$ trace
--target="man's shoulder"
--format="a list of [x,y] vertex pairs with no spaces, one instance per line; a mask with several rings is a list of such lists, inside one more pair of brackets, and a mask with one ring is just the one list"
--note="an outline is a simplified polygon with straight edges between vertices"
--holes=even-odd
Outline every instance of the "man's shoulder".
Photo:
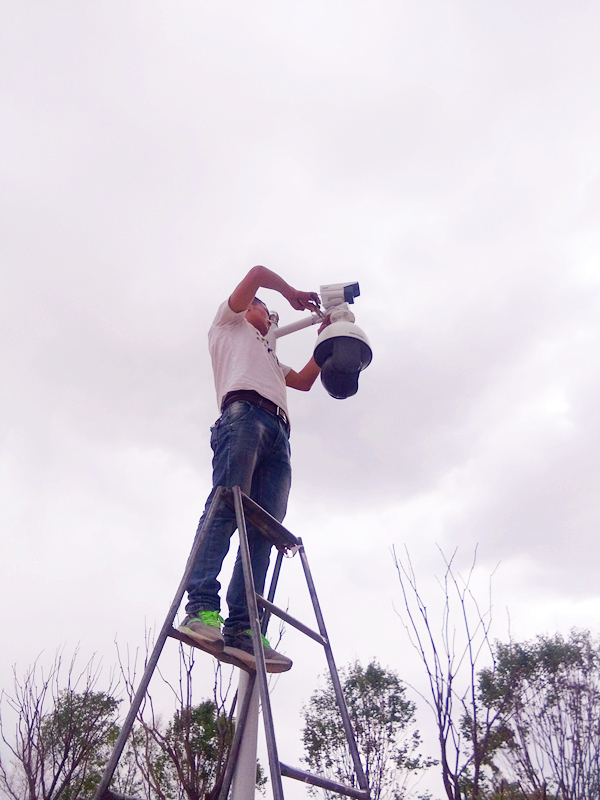
[[225,300],[219,307],[211,326],[211,329],[229,325],[236,325],[241,323],[245,317],[245,312],[235,312],[230,308],[228,300]]

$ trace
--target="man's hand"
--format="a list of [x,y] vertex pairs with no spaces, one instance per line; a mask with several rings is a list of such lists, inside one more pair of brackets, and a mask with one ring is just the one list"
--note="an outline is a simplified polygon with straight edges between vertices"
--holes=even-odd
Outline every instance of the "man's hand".
[[316,292],[304,292],[296,290],[275,273],[263,266],[259,265],[252,268],[234,290],[229,299],[229,307],[235,312],[246,311],[250,306],[259,288],[267,288],[278,292],[287,299],[295,310],[309,310],[317,313],[320,309],[320,298]]
[[331,324],[331,311],[328,311],[323,318],[323,320],[318,330],[318,334],[319,334],[327,327]]
[[317,293],[313,292],[305,292],[292,289],[290,293],[286,296],[292,307],[296,310],[309,310],[313,312],[319,312],[320,308],[320,299]]

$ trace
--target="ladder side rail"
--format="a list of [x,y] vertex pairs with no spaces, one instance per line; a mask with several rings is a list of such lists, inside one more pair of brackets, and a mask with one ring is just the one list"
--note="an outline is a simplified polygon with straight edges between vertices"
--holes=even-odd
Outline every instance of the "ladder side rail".
[[234,486],[233,495],[239,536],[247,603],[251,626],[256,664],[256,670],[262,707],[274,800],[284,800],[282,784],[269,695],[265,660],[258,614],[257,596],[255,589],[242,499],[242,493],[239,486]]
[[261,607],[268,610],[268,612],[273,614],[278,617],[287,622],[297,629],[323,646],[327,643],[325,638],[320,634],[314,631],[284,611],[258,595],[257,598],[257,604]]
[[281,776],[293,778],[302,782],[322,788],[343,795],[355,798],[359,800],[369,800],[369,796],[368,791],[348,786],[339,782],[298,769],[280,762]]
[[341,716],[351,757],[353,761],[358,782],[361,789],[368,792],[368,783],[362,765],[342,689],[321,610],[303,544],[298,548],[309,591],[320,633],[326,641],[324,647],[333,686]]
[[186,565],[184,573],[176,593],[145,669],[126,718],[121,729],[110,758],[106,766],[101,780],[94,795],[94,800],[107,800],[105,794],[111,781],[144,698],[175,617],[179,608],[201,544],[205,537],[205,533],[213,521],[222,499],[223,487],[218,487],[201,530],[195,540]]

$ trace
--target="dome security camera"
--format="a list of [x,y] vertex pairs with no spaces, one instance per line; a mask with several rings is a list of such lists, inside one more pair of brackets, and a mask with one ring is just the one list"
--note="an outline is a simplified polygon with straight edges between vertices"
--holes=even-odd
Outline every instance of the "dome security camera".
[[352,321],[341,319],[333,322],[321,332],[317,340],[313,355],[316,363],[321,369],[321,380],[324,387],[331,396],[337,399],[345,399],[355,394],[358,390],[358,380],[360,372],[370,364],[372,359],[372,349],[365,333]]

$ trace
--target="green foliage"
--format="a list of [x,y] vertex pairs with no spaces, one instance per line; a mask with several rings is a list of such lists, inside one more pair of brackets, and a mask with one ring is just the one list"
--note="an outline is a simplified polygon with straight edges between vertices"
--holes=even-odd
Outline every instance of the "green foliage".
[[550,791],[562,800],[586,800],[600,796],[600,642],[587,631],[572,631],[567,639],[560,635],[542,636],[525,643],[496,644],[496,670],[482,670],[479,674],[479,697],[483,706],[500,710],[497,732],[501,742],[499,750],[526,797],[550,796]]
[[[406,780],[408,775],[430,766],[432,762],[423,760],[416,751],[420,743],[419,733],[413,729],[415,705],[405,697],[405,687],[395,673],[384,669],[374,660],[365,669],[357,662],[340,672],[343,692],[369,787],[372,800],[402,800],[406,795]],[[303,738],[306,755],[305,759],[311,770],[352,786],[356,786],[353,763],[348,748],[341,718],[330,676],[326,688],[314,693],[307,708],[303,710],[305,721]],[[325,797],[338,797],[326,792]]]
[[[36,663],[21,682],[15,674],[14,696],[3,693],[3,699],[17,716],[15,735],[9,739],[0,719],[0,727],[4,744],[13,757],[9,767],[0,760],[0,788],[5,796],[17,800],[85,800],[93,795],[118,733],[116,719],[119,701],[106,692],[95,691],[96,674],[90,662],[82,675],[73,680],[74,659],[67,675],[67,688],[59,689],[61,661],[59,656],[45,677]],[[80,680],[84,682],[83,691],[76,690]]]
[[44,781],[49,791],[48,797],[54,797],[58,800],[72,800],[92,796],[99,782],[105,765],[118,734],[116,719],[119,701],[104,692],[85,691],[81,694],[68,689],[60,693],[51,712],[42,718],[39,741],[40,748],[44,755],[44,773],[51,779]]
[[[116,722],[120,700],[114,698],[112,683],[108,691],[95,691],[99,673],[91,660],[80,673],[75,671],[77,652],[65,670],[60,652],[49,669],[44,671],[37,662],[21,680],[15,672],[13,694],[2,692],[1,712],[8,707],[17,720],[11,736],[6,724],[6,714],[0,714],[0,737],[11,763],[0,757],[0,796],[14,800],[91,800],[99,783],[119,732]],[[147,707],[152,710],[151,723],[144,721],[141,714],[119,763],[111,785],[116,792],[154,800],[204,800],[210,797],[233,735],[233,721],[211,700],[191,705],[191,675],[193,659],[184,663],[179,708],[166,725],[155,715],[151,696],[147,697]],[[260,788],[267,781],[257,764],[257,784]]]
[[496,787],[485,794],[485,800],[562,800],[555,795],[548,793],[545,787],[533,793],[525,792],[518,782],[509,783],[501,779]]
[[206,700],[198,705],[177,710],[164,730],[158,724],[138,731],[137,736],[146,740],[145,754],[150,781],[159,797],[174,800],[182,798],[193,800],[202,799],[214,783],[225,752],[230,745],[233,735],[233,723],[227,716],[218,713],[214,701]]

